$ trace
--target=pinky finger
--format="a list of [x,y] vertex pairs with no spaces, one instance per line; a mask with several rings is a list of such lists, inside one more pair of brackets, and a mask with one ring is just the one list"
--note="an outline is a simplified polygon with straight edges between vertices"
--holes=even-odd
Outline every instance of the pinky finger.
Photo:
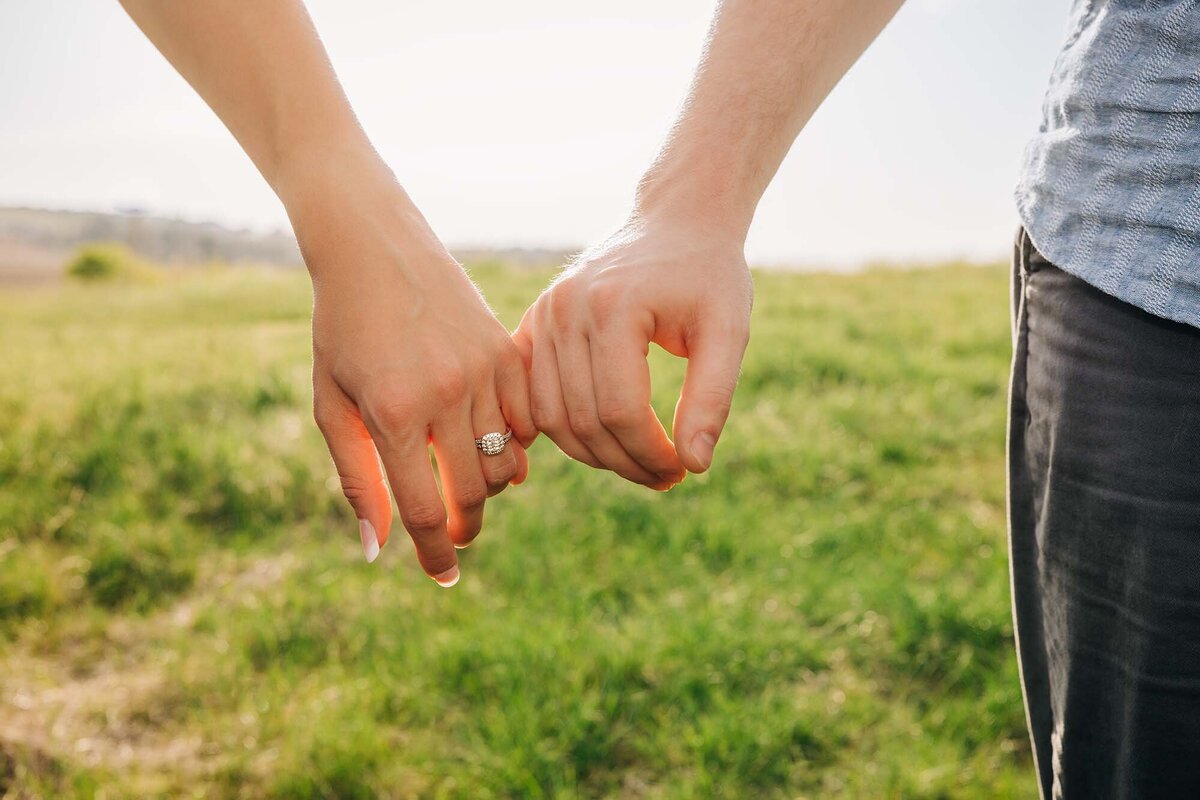
[[516,356],[508,361],[506,365],[497,376],[497,395],[501,411],[516,439],[522,446],[527,447],[537,438],[539,432],[534,422],[531,409],[529,375],[523,358]]
[[525,482],[529,473],[529,462],[526,450],[518,443],[514,442],[510,444],[516,461],[517,469],[517,473],[511,481],[511,485],[519,485]]

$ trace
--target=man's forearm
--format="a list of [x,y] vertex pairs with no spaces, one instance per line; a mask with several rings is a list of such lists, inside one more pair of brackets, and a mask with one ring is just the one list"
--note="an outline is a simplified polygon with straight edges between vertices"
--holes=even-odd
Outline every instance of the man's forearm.
[[758,202],[798,133],[839,80],[891,18],[904,0],[724,0],[717,9],[703,56],[684,107],[660,153],[638,187],[637,212],[644,217],[671,216],[745,235]]

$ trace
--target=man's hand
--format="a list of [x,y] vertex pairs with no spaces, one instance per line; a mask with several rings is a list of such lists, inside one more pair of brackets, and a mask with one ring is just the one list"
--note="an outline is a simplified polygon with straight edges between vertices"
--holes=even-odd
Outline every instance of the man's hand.
[[[747,339],[752,290],[742,250],[756,206],[800,129],[833,86],[900,6],[901,0],[721,0],[686,102],[661,150],[639,185],[631,223],[568,269],[527,312],[516,338],[531,369],[532,408],[536,424],[572,457],[657,489],[668,489],[688,471],[706,471],[727,416]],[[690,362],[675,417],[673,446],[650,407],[650,380],[645,358],[650,341]]]
[[[664,491],[683,479],[685,469],[697,473],[709,469],[715,446],[727,418],[749,334],[752,286],[739,237],[692,228],[683,223],[638,219],[570,266],[527,312],[514,338],[530,367],[533,423],[571,457],[593,466],[610,469],[629,480]],[[675,415],[673,445],[651,407],[651,384],[646,356],[651,342],[690,362]]]

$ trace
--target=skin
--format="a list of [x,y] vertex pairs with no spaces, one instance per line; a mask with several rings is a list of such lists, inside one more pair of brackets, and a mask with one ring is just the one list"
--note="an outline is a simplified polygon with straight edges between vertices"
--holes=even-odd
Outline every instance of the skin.
[[[686,102],[661,151],[640,182],[629,221],[570,265],[530,308],[514,336],[531,368],[532,413],[537,426],[571,457],[657,489],[668,489],[686,474],[707,471],[730,408],[749,332],[752,286],[744,254],[745,241],[757,204],[800,130],[833,87],[895,13],[903,0],[726,0],[720,4]],[[645,357],[651,341],[689,363],[674,417],[672,443],[650,407],[650,382]]]
[[[158,0],[122,0],[130,16],[227,125],[286,207],[313,281],[314,414],[338,470],[346,496],[359,521],[359,532],[369,560],[387,540],[393,514],[388,483],[425,572],[443,585],[452,586],[460,577],[455,547],[469,544],[481,530],[486,498],[525,478],[529,468],[523,447],[537,437],[530,412],[526,369],[512,340],[369,143],[354,115],[300,0],[206,0],[202,3],[165,3]],[[510,427],[516,437],[501,456],[483,456],[474,445],[476,436]],[[430,461],[430,445],[437,456],[441,492]]]
[[[511,339],[371,146],[354,116],[300,0],[208,0],[198,3],[121,0],[133,19],[226,124],[286,206],[313,280],[314,411],[357,517],[368,560],[387,539],[392,515],[388,482],[425,572],[444,586],[459,580],[455,546],[467,545],[481,530],[485,499],[528,475],[524,449],[542,429],[571,457],[661,491],[708,467],[728,415],[748,337],[753,290],[744,255],[745,238],[759,200],[804,123],[896,11],[903,0],[725,0],[719,6],[686,102],[660,153],[639,183],[631,216],[615,233],[574,261],[530,308]],[[650,407],[650,380],[646,357],[651,342],[689,362],[670,438]],[[501,457],[481,456],[472,439],[510,426],[516,439]],[[428,457],[431,444],[438,458],[441,493]]]

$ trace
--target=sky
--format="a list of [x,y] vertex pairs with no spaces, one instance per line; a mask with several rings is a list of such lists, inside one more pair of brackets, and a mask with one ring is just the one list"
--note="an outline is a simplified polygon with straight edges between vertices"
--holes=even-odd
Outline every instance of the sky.
[[[451,246],[579,247],[609,232],[626,217],[636,180],[654,154],[686,90],[714,4],[709,0],[607,0],[603,3],[571,3],[560,0],[308,0],[308,5],[352,102],[374,143],[441,236]],[[1024,143],[1036,128],[1047,77],[1066,27],[1067,0],[910,0],[802,132],[760,206],[746,250],[755,264],[836,266],[879,260],[992,259],[1005,256],[1017,221],[1011,194]],[[124,208],[264,230],[287,227],[284,210],[222,125],[136,29],[115,0],[0,0],[0,204],[103,211]]]

